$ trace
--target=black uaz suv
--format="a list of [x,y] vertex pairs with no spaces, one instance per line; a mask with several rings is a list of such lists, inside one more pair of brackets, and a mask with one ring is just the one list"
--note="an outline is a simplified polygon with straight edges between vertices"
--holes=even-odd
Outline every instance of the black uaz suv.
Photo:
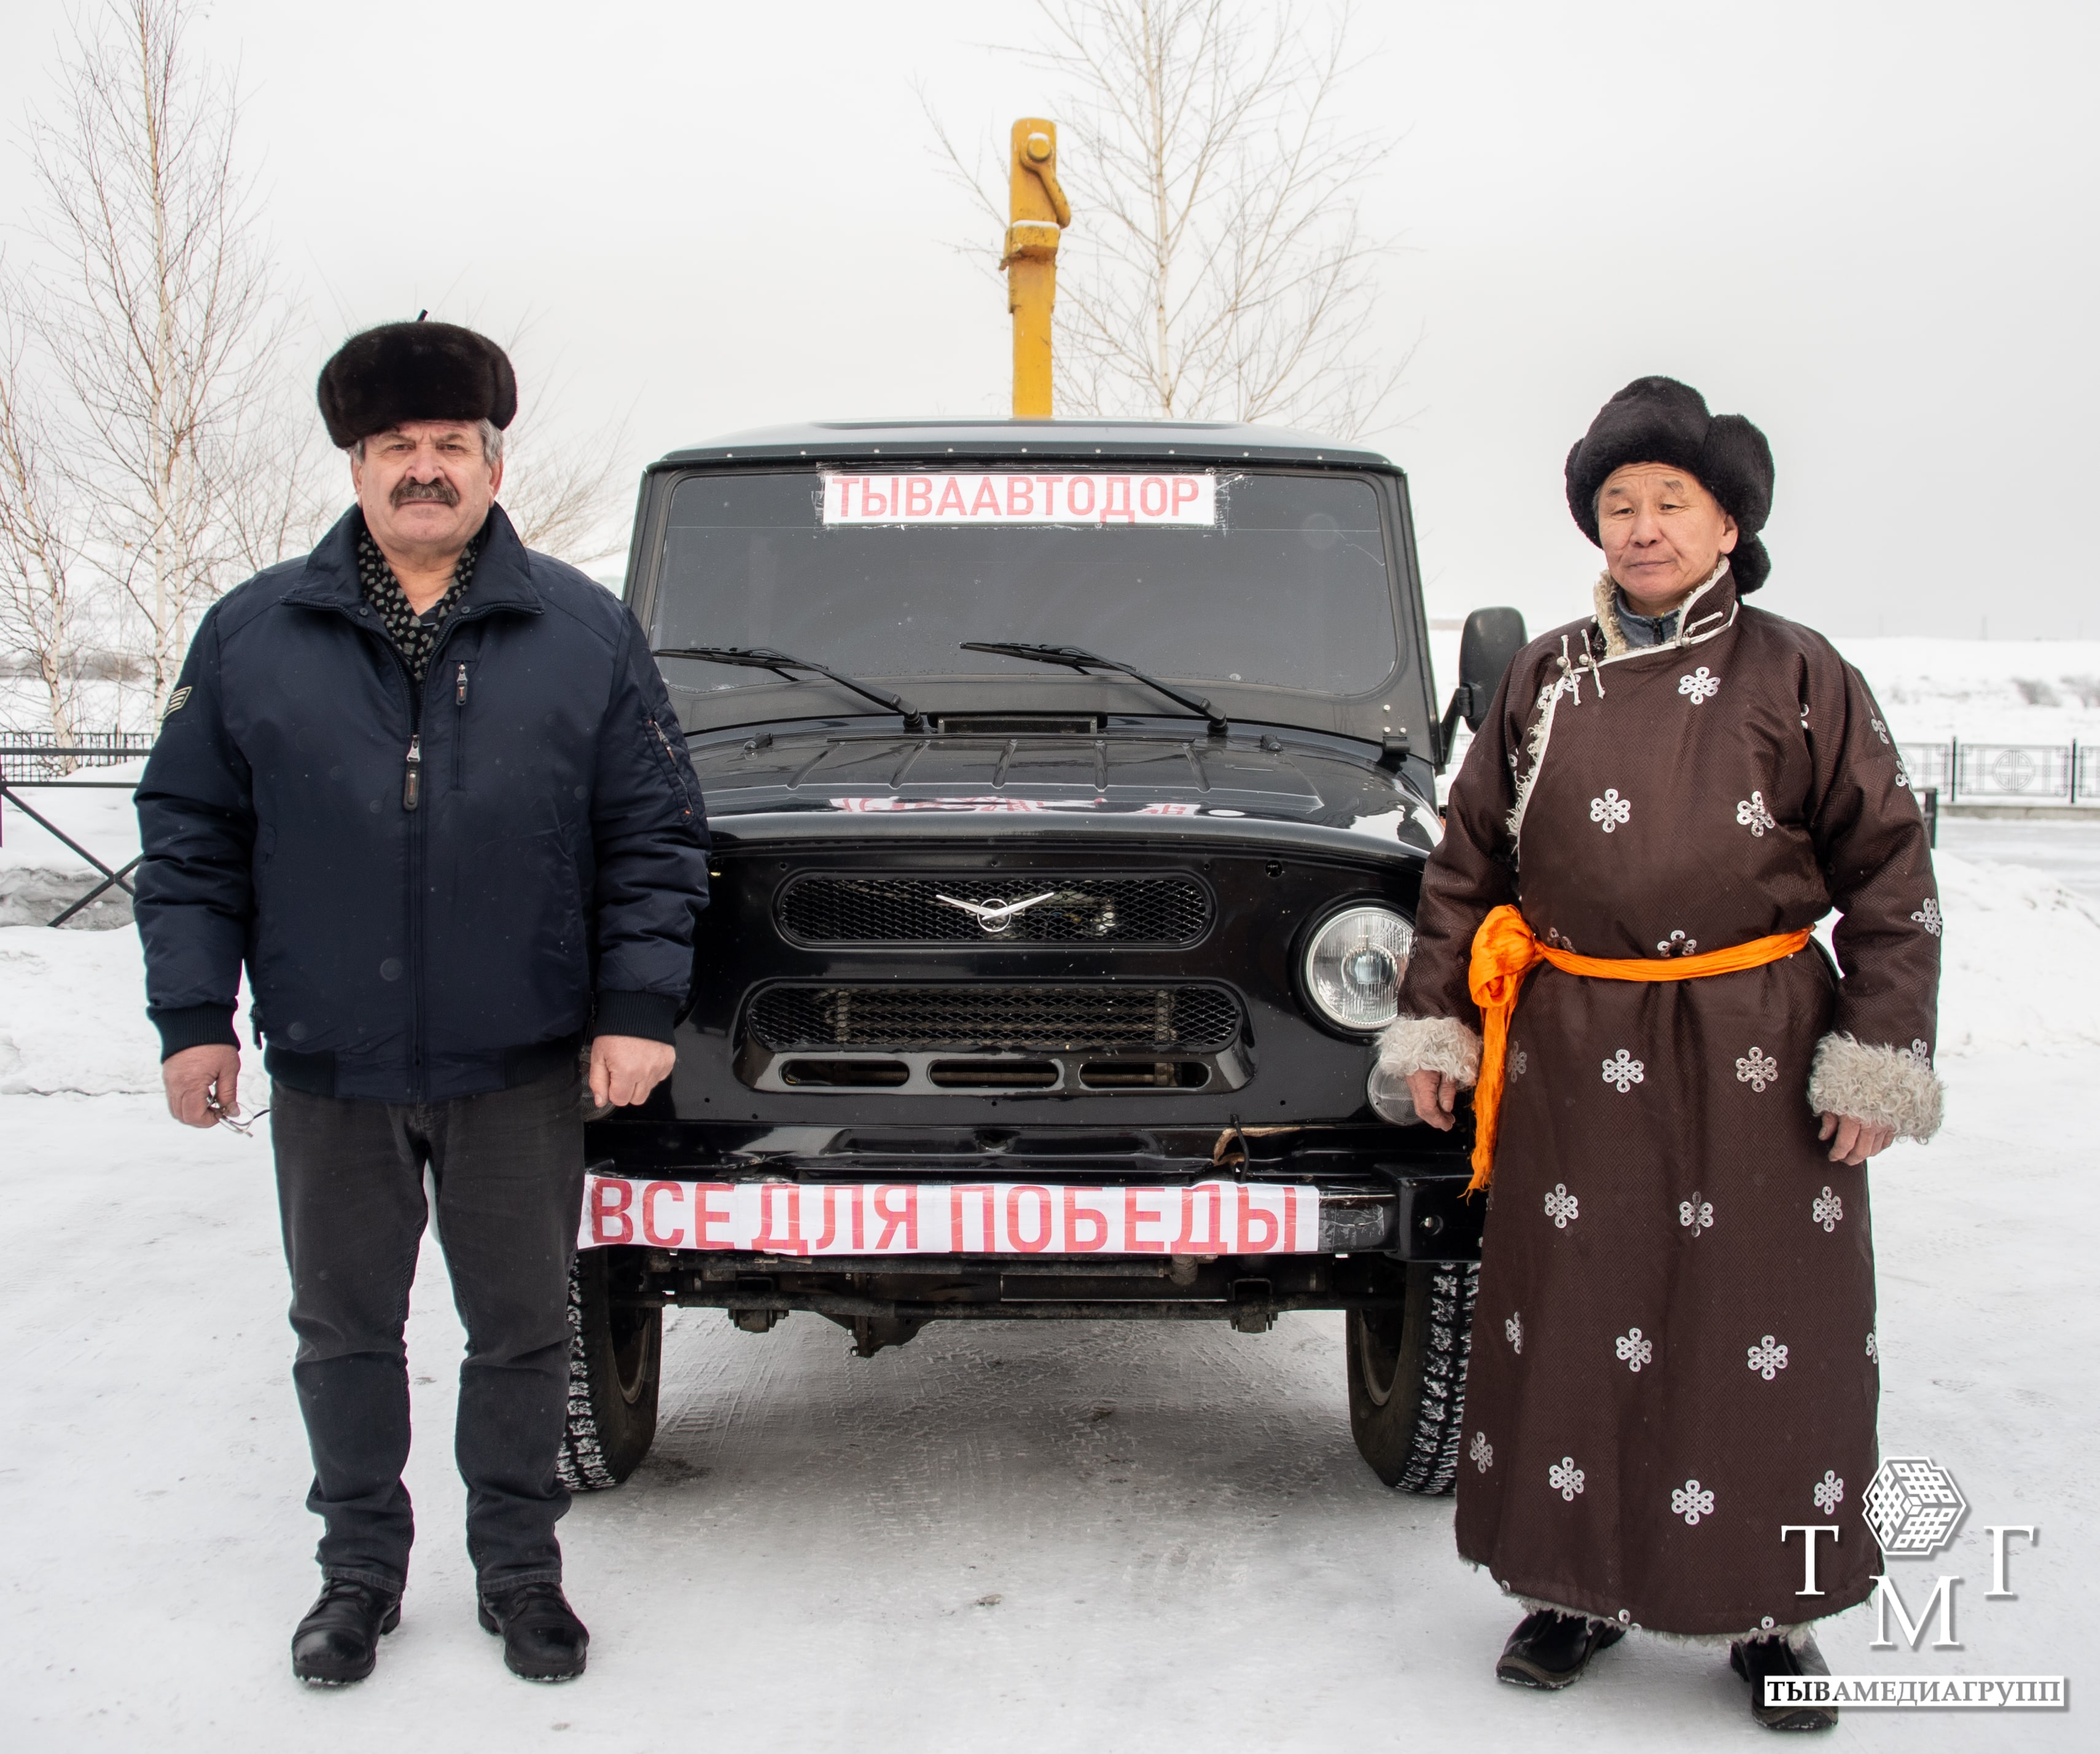
[[566,1478],[586,1488],[624,1478],[653,1438],[664,1305],[717,1306],[753,1332],[801,1310],[837,1322],[866,1356],[939,1319],[1216,1319],[1255,1334],[1292,1309],[1346,1310],[1352,1425],[1365,1457],[1389,1484],[1440,1492],[1454,1479],[1481,1203],[1464,1201],[1466,1137],[1382,1121],[1365,1094],[1374,1033],[1392,1017],[1423,864],[1440,831],[1434,782],[1458,717],[1476,722],[1523,630],[1512,611],[1480,611],[1468,625],[1458,696],[1437,720],[1405,479],[1384,457],[1276,430],[1218,423],[977,422],[823,425],[755,432],[666,457],[646,473],[625,584],[686,730],[712,828],[712,904],[699,919],[693,1006],[678,1027],[677,1071],[646,1107],[592,1126]]

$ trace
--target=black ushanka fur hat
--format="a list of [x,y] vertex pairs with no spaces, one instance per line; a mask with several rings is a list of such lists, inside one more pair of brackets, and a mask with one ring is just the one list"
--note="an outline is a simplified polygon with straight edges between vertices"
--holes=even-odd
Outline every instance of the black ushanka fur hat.
[[1700,392],[1674,379],[1657,376],[1637,378],[1608,401],[1568,456],[1565,475],[1568,507],[1586,537],[1600,546],[1596,496],[1612,471],[1630,463],[1657,463],[1682,469],[1693,475],[1737,524],[1740,539],[1729,560],[1737,592],[1744,595],[1762,586],[1770,571],[1770,559],[1758,535],[1769,517],[1775,475],[1770,446],[1761,431],[1739,414],[1711,415]]
[[332,443],[343,448],[409,420],[488,420],[500,429],[506,428],[516,414],[517,393],[514,369],[503,350],[487,338],[464,327],[420,320],[381,325],[351,337],[323,368],[317,387],[319,404]]

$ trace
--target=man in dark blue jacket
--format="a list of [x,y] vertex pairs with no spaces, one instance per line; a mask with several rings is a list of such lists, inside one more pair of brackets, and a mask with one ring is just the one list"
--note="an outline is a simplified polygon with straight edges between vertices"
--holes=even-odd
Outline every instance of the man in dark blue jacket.
[[271,1086],[272,1133],[298,1350],[293,1373],[313,1454],[324,1592],[293,1637],[294,1673],[317,1683],[362,1680],[398,1617],[413,1526],[401,1474],[410,1438],[404,1327],[430,1177],[437,1227],[468,1338],[456,1434],[482,1619],[518,1674],[558,1680],[582,1672],[588,1637],[563,1597],[555,1523],[567,1505],[556,1473],[570,1367],[567,1296],[583,1178],[584,1041],[595,1104],[639,1103],[673,1067],[672,1027],[690,983],[695,914],[707,901],[704,812],[682,734],[640,630],[616,599],[576,570],[523,547],[496,499],[516,385],[502,350],[468,329],[418,321],[354,336],[323,370],[319,395],[331,438],[350,452],[358,501],[308,557],[270,568],[218,602],[199,625],[138,796],[144,850],[137,908],[170,1111],[192,1126],[238,1117],[239,1045],[231,1022],[243,963]]

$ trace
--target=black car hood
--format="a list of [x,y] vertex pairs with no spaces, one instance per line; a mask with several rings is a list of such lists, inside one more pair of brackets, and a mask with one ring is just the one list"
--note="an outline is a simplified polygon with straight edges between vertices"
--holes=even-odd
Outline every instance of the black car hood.
[[689,746],[718,842],[814,838],[929,838],[990,833],[1186,836],[1289,843],[1422,860],[1441,835],[1438,815],[1417,787],[1328,740],[1236,728],[1228,739],[1190,738],[1185,730],[1114,725],[1097,736],[1051,733],[1020,736],[878,733],[842,719],[775,728],[769,733],[692,736]]

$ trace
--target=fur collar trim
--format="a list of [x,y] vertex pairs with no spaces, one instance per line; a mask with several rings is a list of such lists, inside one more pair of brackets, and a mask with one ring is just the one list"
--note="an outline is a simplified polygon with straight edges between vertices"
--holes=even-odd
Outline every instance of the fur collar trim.
[[[1606,658],[1624,656],[1635,650],[1627,641],[1617,608],[1618,587],[1608,569],[1599,576],[1593,588],[1593,609],[1596,625],[1604,640]],[[1714,589],[1730,571],[1729,558],[1723,556],[1713,572],[1679,604],[1679,640],[1665,643],[1682,643],[1689,628],[1690,612],[1701,598]]]
[[1605,642],[1605,656],[1621,656],[1631,649],[1626,638],[1617,609],[1617,588],[1611,574],[1607,571],[1600,574],[1593,588],[1593,602],[1595,621]]

